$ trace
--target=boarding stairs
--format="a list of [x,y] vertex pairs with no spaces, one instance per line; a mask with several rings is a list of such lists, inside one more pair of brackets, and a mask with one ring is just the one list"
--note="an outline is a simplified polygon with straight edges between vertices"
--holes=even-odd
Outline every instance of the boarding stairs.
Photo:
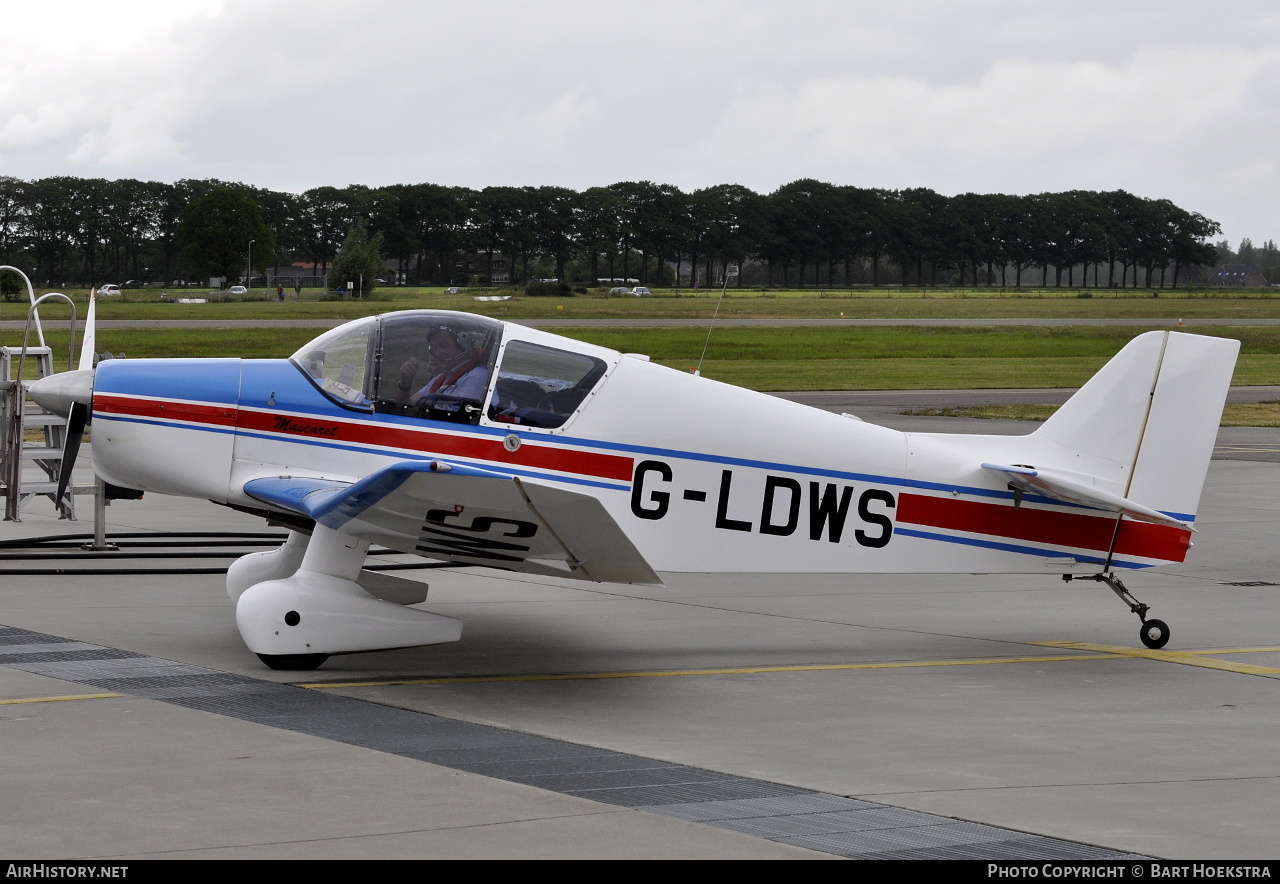
[[[54,505],[61,519],[75,520],[75,494],[96,493],[96,484],[71,484],[69,493],[60,502],[56,498],[57,482],[66,441],[67,419],[48,411],[29,399],[27,389],[31,381],[18,378],[19,367],[23,362],[22,347],[0,347],[0,409],[3,419],[0,423],[0,492],[5,498],[5,521],[19,521],[21,512],[34,498],[47,497]],[[26,363],[34,363],[39,379],[54,374],[52,348],[41,345],[26,347]]]

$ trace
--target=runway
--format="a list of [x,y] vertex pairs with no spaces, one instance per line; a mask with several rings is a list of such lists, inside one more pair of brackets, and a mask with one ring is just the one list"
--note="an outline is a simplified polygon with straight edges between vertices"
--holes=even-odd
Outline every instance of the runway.
[[[450,645],[334,658],[314,673],[268,671],[242,646],[219,574],[5,575],[0,595],[0,723],[7,746],[0,844],[24,858],[860,857],[887,856],[1266,858],[1274,855],[1280,799],[1280,761],[1271,744],[1280,720],[1280,650],[1275,541],[1280,532],[1280,463],[1234,458],[1241,444],[1280,450],[1280,430],[1264,430],[1243,441],[1224,431],[1203,498],[1194,549],[1185,565],[1132,575],[1129,588],[1173,628],[1169,647],[1150,653],[1137,642],[1138,621],[1103,587],[1036,577],[940,576],[807,577],[683,575],[661,588],[590,584],[466,569],[411,572],[432,585],[426,607],[464,620],[463,641]],[[112,532],[262,532],[264,523],[207,503],[150,496],[109,508]],[[838,393],[820,405],[912,429],[1025,433],[1026,424],[900,416],[905,395]],[[164,569],[226,566],[221,551],[191,541],[191,559],[76,558],[62,566]],[[47,503],[34,502],[19,523],[0,523],[0,541],[90,531],[91,522],[59,523]],[[52,552],[46,560],[1,560],[0,570],[60,567]]]

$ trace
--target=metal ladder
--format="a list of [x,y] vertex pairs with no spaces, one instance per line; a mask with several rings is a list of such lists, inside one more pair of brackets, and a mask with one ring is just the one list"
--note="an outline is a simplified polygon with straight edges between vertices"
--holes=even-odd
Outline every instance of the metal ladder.
[[[49,293],[37,299],[28,276],[16,266],[2,265],[0,271],[12,271],[24,279],[30,303],[21,347],[0,347],[0,492],[5,498],[4,521],[20,521],[20,511],[33,497],[46,496],[54,503],[61,519],[75,520],[74,494],[91,493],[95,495],[95,521],[106,521],[98,518],[104,499],[100,481],[90,485],[71,485],[64,499],[58,500],[57,483],[67,437],[67,418],[51,413],[27,397],[29,382],[21,378],[27,358],[34,357],[40,379],[54,374],[52,350],[46,342],[39,314],[39,304],[53,298],[66,302],[71,311],[68,351],[68,370],[73,367],[76,324],[76,309],[73,301],[63,293]],[[36,444],[27,445],[26,436],[28,429],[35,429]],[[29,336],[33,323],[38,337],[38,345],[30,345]],[[28,468],[37,471],[34,481],[23,477]],[[95,538],[101,534],[100,526],[95,526]]]
[[[19,521],[21,510],[35,497],[44,496],[53,502],[61,519],[76,520],[74,494],[95,492],[93,485],[73,485],[61,502],[56,499],[57,480],[62,462],[67,429],[67,418],[49,412],[27,398],[27,383],[16,377],[17,367],[21,360],[22,347],[0,347],[0,395],[3,399],[3,419],[0,426],[0,491],[6,496],[4,521]],[[40,379],[54,373],[51,349],[47,346],[28,346],[26,357],[35,362]],[[27,436],[33,429],[36,439],[28,440]]]

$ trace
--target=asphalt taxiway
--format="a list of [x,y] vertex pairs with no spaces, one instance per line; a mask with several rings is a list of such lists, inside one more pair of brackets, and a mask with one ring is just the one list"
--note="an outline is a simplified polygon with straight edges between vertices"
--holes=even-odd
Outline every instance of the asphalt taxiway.
[[[686,575],[655,589],[460,570],[411,572],[432,585],[425,608],[464,620],[463,640],[456,644],[334,658],[311,674],[267,671],[241,644],[219,574],[77,574],[81,569],[217,569],[227,551],[189,538],[188,559],[90,558],[0,559],[0,729],[4,742],[0,843],[10,858],[280,857],[519,857],[1144,856],[1199,859],[1274,858],[1280,817],[1280,637],[1280,464],[1232,456],[1220,437],[1187,564],[1131,576],[1128,587],[1172,627],[1172,642],[1157,653],[1137,641],[1138,621],[1104,587],[1043,577],[963,576],[806,577]],[[109,507],[110,533],[261,532],[264,523],[204,502],[150,497]],[[0,542],[91,531],[91,519],[61,523],[37,500],[18,523],[0,523]],[[1026,425],[901,416],[886,399],[876,420],[909,429],[1006,432]],[[1280,449],[1280,430],[1255,432],[1257,446]]]

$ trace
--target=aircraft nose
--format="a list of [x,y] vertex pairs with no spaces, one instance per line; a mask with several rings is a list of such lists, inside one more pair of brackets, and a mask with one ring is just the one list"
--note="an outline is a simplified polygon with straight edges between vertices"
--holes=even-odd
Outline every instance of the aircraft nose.
[[34,401],[49,411],[65,417],[69,416],[73,402],[88,406],[92,404],[94,369],[85,369],[56,374],[37,380],[29,386],[29,394]]

